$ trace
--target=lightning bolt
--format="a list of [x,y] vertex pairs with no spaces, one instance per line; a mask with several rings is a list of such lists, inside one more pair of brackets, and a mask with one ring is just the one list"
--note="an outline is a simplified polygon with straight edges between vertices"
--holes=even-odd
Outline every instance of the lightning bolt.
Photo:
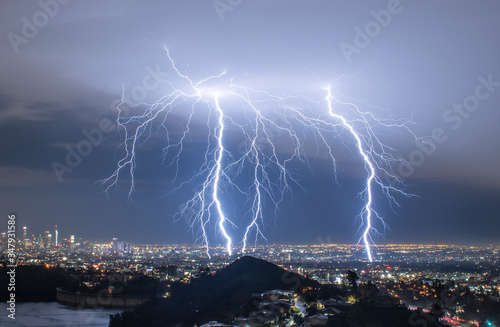
[[[191,228],[198,236],[210,257],[209,229],[214,228],[224,241],[228,255],[232,255],[234,244],[230,233],[238,227],[228,215],[224,205],[235,201],[234,196],[242,196],[247,200],[240,206],[248,208],[242,219],[246,222],[242,231],[241,252],[245,253],[252,236],[256,244],[259,238],[266,239],[262,230],[266,218],[264,212],[266,208],[273,208],[271,216],[277,217],[280,204],[291,195],[292,184],[300,187],[295,170],[288,168],[292,162],[300,162],[310,168],[306,143],[312,136],[318,152],[323,151],[332,164],[334,175],[337,180],[337,164],[333,139],[341,139],[346,149],[353,142],[366,171],[367,176],[360,196],[364,204],[359,215],[361,236],[358,243],[364,243],[367,259],[372,262],[372,235],[380,233],[374,227],[374,219],[378,219],[386,229],[387,225],[373,207],[376,188],[388,198],[389,202],[398,205],[395,195],[413,196],[403,191],[405,185],[393,172],[394,165],[402,160],[395,157],[395,149],[384,144],[375,131],[374,126],[405,131],[415,138],[407,120],[380,119],[369,111],[362,111],[355,103],[333,95],[330,87],[324,87],[326,104],[313,98],[300,95],[279,96],[269,92],[240,85],[232,80],[221,84],[225,71],[196,82],[178,69],[168,50],[165,49],[175,76],[167,84],[169,91],[154,103],[138,103],[134,107],[138,114],[127,114],[121,108],[124,102],[117,106],[118,114],[116,121],[123,139],[121,146],[123,153],[115,171],[100,183],[106,193],[117,186],[123,173],[130,177],[129,198],[136,192],[135,171],[137,166],[136,153],[139,147],[156,133],[165,135],[166,145],[163,149],[163,163],[175,167],[175,182],[179,177],[179,168],[185,145],[193,134],[192,125],[195,116],[205,117],[207,134],[205,150],[199,168],[188,178],[172,189],[173,193],[189,185],[198,185],[190,199],[181,205],[176,217],[187,217]],[[182,130],[173,133],[166,122],[179,116],[185,118],[180,126]],[[243,142],[240,151],[234,151],[229,145],[233,143],[237,134]],[[349,118],[335,108],[349,108]],[[239,107],[238,115],[230,114],[229,108]],[[389,177],[392,183],[384,183],[383,177]],[[231,105],[221,105],[226,101]]]
[[[359,154],[363,160],[367,175],[364,189],[360,194],[365,203],[359,215],[361,219],[362,223],[359,228],[363,230],[359,242],[363,242],[365,247],[366,253],[369,261],[372,262],[373,258],[371,247],[373,243],[372,234],[380,234],[373,226],[372,220],[374,216],[379,219],[385,229],[387,225],[381,216],[373,208],[373,197],[375,184],[377,185],[383,193],[392,203],[399,204],[393,194],[396,193],[406,197],[413,197],[414,195],[403,191],[403,181],[391,170],[395,164],[406,161],[394,157],[391,153],[394,149],[385,145],[377,136],[370,124],[369,119],[371,119],[378,125],[390,129],[401,129],[407,131],[414,139],[418,138],[409,127],[410,121],[383,120],[376,117],[371,113],[361,111],[359,107],[353,103],[342,101],[332,95],[330,87],[325,88],[327,94],[326,98],[329,115],[339,121],[347,129],[354,139]],[[345,105],[351,108],[356,118],[352,122],[348,121],[345,117],[336,113],[333,108],[332,100],[342,105]],[[353,125],[354,121],[360,124],[365,132],[363,136]],[[394,181],[396,185],[387,184],[383,182],[382,176],[386,176]]]
[[372,204],[373,200],[372,195],[372,185],[376,175],[374,166],[370,160],[369,156],[363,148],[363,144],[360,137],[351,124],[349,124],[345,118],[334,113],[332,105],[332,97],[330,87],[326,88],[328,95],[326,98],[328,105],[329,115],[341,121],[346,128],[352,135],[356,141],[356,146],[364,162],[368,175],[366,182],[366,186],[362,193],[363,193],[366,202],[360,215],[366,226],[362,235],[363,242],[364,242],[367,255],[370,262],[373,261],[369,237],[372,226],[371,217],[372,219],[372,214],[379,215],[372,209]]
[[217,96],[215,99],[215,104],[219,115],[218,126],[218,132],[217,139],[218,143],[217,156],[216,160],[214,177],[213,186],[213,200],[215,204],[219,218],[218,222],[219,228],[221,232],[226,240],[226,248],[229,255],[233,254],[232,253],[232,241],[226,230],[225,226],[227,219],[224,214],[222,208],[219,198],[218,194],[219,190],[219,186],[221,175],[222,164],[221,163],[224,152],[223,139],[224,122],[223,121],[224,116],[219,104]]

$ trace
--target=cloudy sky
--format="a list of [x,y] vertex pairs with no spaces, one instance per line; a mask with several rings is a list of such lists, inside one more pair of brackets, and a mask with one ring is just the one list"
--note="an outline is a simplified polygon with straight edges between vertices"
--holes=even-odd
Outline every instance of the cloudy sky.
[[[398,199],[401,206],[390,210],[386,200],[378,196],[381,212],[390,228],[376,242],[485,244],[499,242],[500,216],[500,52],[500,2],[484,0],[479,4],[464,0],[431,2],[401,1],[202,1],[131,1],[69,0],[14,1],[0,0],[0,205],[4,223],[0,230],[7,230],[7,214],[16,213],[20,224],[28,226],[29,232],[37,235],[57,224],[62,238],[74,234],[85,239],[109,240],[113,237],[132,242],[193,243],[195,238],[184,221],[172,218],[181,203],[190,197],[190,188],[172,194],[174,170],[161,164],[161,146],[154,142],[165,135],[157,135],[138,154],[137,194],[129,201],[127,197],[128,177],[119,180],[120,187],[105,195],[97,182],[113,173],[119,158],[120,137],[111,131],[115,125],[103,127],[103,120],[116,118],[113,108],[123,93],[130,96],[148,87],[145,97],[149,102],[159,98],[168,87],[168,83],[155,83],[173,73],[165,51],[166,46],[180,70],[195,81],[225,70],[230,77],[277,94],[313,94],[329,83],[338,92],[361,103],[366,110],[389,109],[395,116],[411,118],[413,131],[419,136],[442,135],[434,150],[423,153],[411,137],[394,138],[395,155],[413,163],[407,170],[395,169],[407,185],[406,191],[419,197]],[[364,171],[340,165],[338,184],[323,160],[311,157],[310,168],[297,166],[302,188],[294,188],[295,199],[284,202],[277,218],[265,212],[264,232],[270,243],[352,243],[358,240],[356,216],[363,205],[357,194],[363,187]],[[67,164],[68,148],[75,149],[88,132],[100,128],[104,138],[73,168],[58,177],[54,171],[54,162]],[[201,149],[195,136],[186,145],[188,153]],[[195,167],[199,164],[188,155],[184,167]],[[214,242],[220,241],[211,228]],[[387,131],[382,138],[390,138],[391,131]]]

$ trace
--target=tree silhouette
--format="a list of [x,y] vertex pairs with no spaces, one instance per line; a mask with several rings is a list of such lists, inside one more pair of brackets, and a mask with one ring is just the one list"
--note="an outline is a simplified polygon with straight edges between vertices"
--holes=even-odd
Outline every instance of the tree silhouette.
[[347,279],[351,285],[352,287],[353,292],[357,292],[357,280],[359,280],[359,277],[357,273],[351,270],[348,270],[347,275]]

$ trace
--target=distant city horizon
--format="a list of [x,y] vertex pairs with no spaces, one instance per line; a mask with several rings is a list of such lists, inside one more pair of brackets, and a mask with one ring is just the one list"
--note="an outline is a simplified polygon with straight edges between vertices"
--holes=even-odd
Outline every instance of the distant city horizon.
[[[59,236],[59,241],[69,241],[73,236],[75,241],[83,240],[84,242],[99,243],[106,244],[116,240],[134,245],[168,245],[172,246],[176,245],[183,246],[204,247],[204,245],[193,242],[155,242],[149,243],[146,241],[131,241],[114,236],[107,238],[95,239],[89,238],[75,234],[69,234],[68,236]],[[392,243],[379,242],[375,245],[380,247],[389,246],[470,246],[500,246],[500,240],[498,243],[488,242],[450,243],[419,243],[413,242],[409,243],[399,242],[390,242]],[[271,243],[259,242],[255,245],[260,247],[267,246],[319,246],[324,245],[331,246],[335,245],[344,246],[357,246],[362,247],[365,245],[358,243],[328,242],[317,240],[316,242],[294,243]],[[42,233],[32,233],[26,232],[27,239],[31,240],[30,236],[41,237],[48,232],[50,236],[54,236],[57,225],[55,225],[53,230],[48,229],[44,229]],[[20,232],[16,233],[17,240],[21,240],[25,237],[23,232],[30,230],[28,226],[22,226],[21,229],[23,231],[20,237]],[[214,248],[221,248],[225,247],[224,243],[214,243],[209,247]],[[0,235],[6,236],[7,231],[0,230]],[[233,244],[234,248],[240,248],[244,245],[238,244]],[[60,235],[60,228],[57,228]],[[248,247],[251,249],[253,245]],[[54,232],[54,234],[49,233]]]

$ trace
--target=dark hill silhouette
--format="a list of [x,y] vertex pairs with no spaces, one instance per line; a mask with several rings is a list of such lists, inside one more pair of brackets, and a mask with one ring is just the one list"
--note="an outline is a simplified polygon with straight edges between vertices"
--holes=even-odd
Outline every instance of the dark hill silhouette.
[[[234,300],[247,300],[250,295],[254,293],[259,293],[274,289],[288,290],[295,291],[301,287],[316,286],[318,285],[316,281],[310,280],[299,275],[285,270],[269,262],[249,256],[244,256],[234,262],[219,272],[207,282],[202,278],[194,281],[193,286],[199,283],[210,285],[219,296],[226,297],[229,293]],[[235,290],[241,290],[236,293]]]
[[[22,265],[15,268],[16,277],[15,290],[16,302],[49,302],[56,301],[56,289],[61,288],[72,291],[90,292],[90,289],[81,284],[62,268],[46,268],[43,266],[34,266]],[[0,269],[0,283],[1,287],[0,294],[0,301],[4,302],[8,300],[10,293],[7,288],[10,276],[6,274],[10,268],[4,267]]]
[[214,320],[229,322],[236,316],[242,313],[252,294],[277,289],[297,291],[305,287],[315,287],[320,285],[315,281],[310,280],[299,275],[285,270],[269,262],[248,256],[244,256],[234,262],[214,275],[207,275],[197,279],[193,279],[190,284],[174,283],[171,288],[171,297],[146,303],[133,311],[113,316],[110,321],[110,327],[125,326],[170,326],[179,323],[188,326]]

